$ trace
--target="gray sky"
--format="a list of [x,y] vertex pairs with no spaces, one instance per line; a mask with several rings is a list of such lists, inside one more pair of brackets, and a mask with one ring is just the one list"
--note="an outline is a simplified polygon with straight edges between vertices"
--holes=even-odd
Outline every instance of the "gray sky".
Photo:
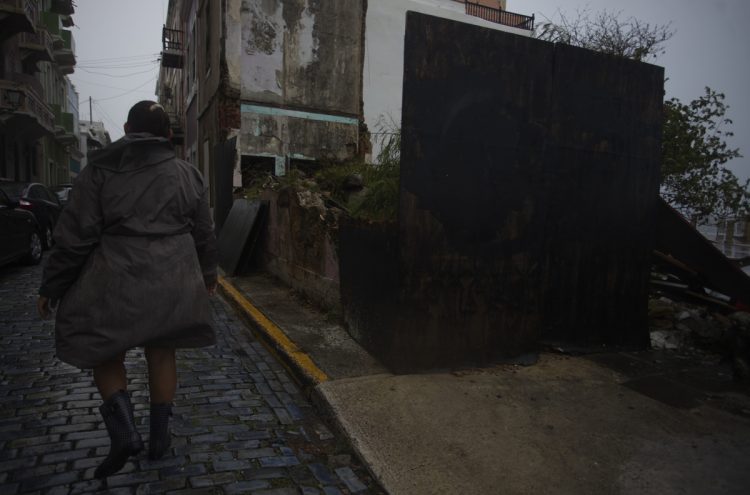
[[[750,178],[750,57],[748,53],[750,41],[750,0],[594,0],[508,0],[508,10],[524,14],[536,14],[538,23],[549,17],[554,19],[558,10],[572,15],[578,9],[588,7],[591,11],[608,10],[622,13],[623,17],[634,16],[643,21],[656,24],[671,23],[676,33],[666,46],[666,53],[653,62],[666,68],[666,98],[677,97],[686,103],[702,95],[706,85],[725,94],[735,135],[729,142],[747,156],[731,162],[730,167],[741,179]],[[164,22],[168,0],[77,0],[74,34],[78,63],[75,73],[71,77],[80,95],[80,114],[82,121],[89,118],[89,97],[93,98],[93,120],[103,120],[113,139],[119,139],[129,106],[141,99],[153,99],[158,69],[157,57],[161,49],[161,28]]]
[[79,114],[81,120],[89,120],[89,96],[94,100],[91,106],[94,121],[103,121],[113,140],[123,136],[122,127],[126,119],[129,108],[140,99],[156,99],[155,90],[159,67],[158,58],[161,48],[161,29],[164,24],[167,0],[76,0],[73,34],[76,46],[77,65],[71,79],[76,87],[80,97]]
[[728,140],[730,146],[738,148],[745,157],[733,161],[727,166],[742,180],[750,178],[750,54],[750,0],[596,0],[592,1],[572,0],[508,0],[508,10],[524,14],[535,14],[538,23],[548,18],[555,20],[558,10],[572,16],[579,9],[588,7],[591,12],[605,10],[621,13],[622,18],[633,17],[652,24],[666,24],[671,22],[675,34],[665,45],[666,53],[653,62],[664,67],[667,79],[665,99],[675,97],[686,103],[704,94],[704,88],[708,86],[726,95],[725,103],[729,105],[728,117],[734,121],[731,127],[735,135]]

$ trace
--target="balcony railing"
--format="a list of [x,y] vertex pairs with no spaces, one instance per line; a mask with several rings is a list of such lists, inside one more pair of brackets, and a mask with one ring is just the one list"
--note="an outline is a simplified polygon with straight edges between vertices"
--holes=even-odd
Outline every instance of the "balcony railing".
[[466,14],[484,19],[488,21],[507,26],[527,30],[533,31],[535,18],[533,16],[528,16],[490,7],[467,0],[465,2]]
[[18,85],[23,85],[29,87],[40,98],[44,98],[44,87],[39,79],[35,75],[15,72],[10,74],[10,80]]
[[184,130],[182,124],[181,115],[178,110],[168,109],[167,111],[170,121],[170,127],[172,131],[172,143],[176,145],[180,145],[184,143]]
[[36,126],[36,132],[31,132],[35,134],[54,133],[55,123],[53,113],[36,92],[26,85],[10,80],[0,80],[0,119],[18,129],[28,129],[32,126]]
[[34,27],[37,23],[38,11],[38,0],[0,0],[0,41],[19,32],[34,32]]
[[19,41],[19,46],[24,52],[24,60],[29,60],[33,62],[42,61],[53,61],[53,42],[51,37],[47,31],[42,26],[37,26],[37,33],[21,33]]
[[0,0],[0,10],[6,12],[13,11],[22,12],[32,21],[36,20],[38,9],[38,0]]
[[77,140],[74,131],[74,115],[71,113],[63,111],[61,106],[56,104],[51,105],[54,117],[55,127],[55,136],[57,140],[64,144],[69,144]]
[[162,40],[163,44],[162,59],[162,67],[182,68],[183,64],[183,49],[184,45],[183,40],[183,32],[178,30],[167,28],[166,25],[163,29]]
[[54,42],[54,58],[60,69],[63,74],[69,74],[73,72],[76,63],[75,54],[75,44],[72,36],[72,32],[68,30],[61,30],[59,39]]

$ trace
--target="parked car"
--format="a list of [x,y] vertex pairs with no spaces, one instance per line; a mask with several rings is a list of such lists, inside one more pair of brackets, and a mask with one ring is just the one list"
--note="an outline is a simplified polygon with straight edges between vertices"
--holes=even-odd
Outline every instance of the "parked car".
[[8,197],[13,207],[31,211],[34,215],[40,227],[42,235],[42,242],[44,249],[49,249],[53,243],[52,234],[62,207],[58,198],[47,187],[40,183],[24,182],[0,181],[0,188]]
[[14,207],[6,194],[0,189],[0,266],[19,260],[23,263],[33,265],[39,263],[42,257],[42,244],[37,221],[31,212]]
[[51,190],[58,198],[63,209],[67,204],[69,200],[69,196],[74,184],[58,184],[60,185],[52,186]]

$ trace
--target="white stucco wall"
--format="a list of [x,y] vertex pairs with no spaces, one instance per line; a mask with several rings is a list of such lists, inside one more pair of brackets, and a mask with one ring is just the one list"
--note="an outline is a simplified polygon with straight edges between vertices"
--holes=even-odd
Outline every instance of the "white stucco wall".
[[378,135],[381,120],[391,121],[400,127],[401,120],[404,60],[404,41],[406,25],[406,11],[413,11],[484,27],[530,37],[530,32],[490,22],[477,17],[465,15],[465,4],[449,0],[370,0],[367,6],[363,83],[364,120],[373,137],[373,146],[372,159],[376,158],[380,150]]

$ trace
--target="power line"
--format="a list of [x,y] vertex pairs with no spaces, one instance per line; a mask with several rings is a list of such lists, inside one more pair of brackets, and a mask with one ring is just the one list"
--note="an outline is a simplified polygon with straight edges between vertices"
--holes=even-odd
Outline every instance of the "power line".
[[123,74],[115,75],[99,72],[89,70],[82,68],[79,69],[83,71],[91,74],[100,75],[108,77],[117,78],[129,77],[135,75],[143,74],[148,73],[153,71],[153,68],[145,71],[142,71],[129,74]]
[[78,62],[85,63],[111,62],[124,61],[129,61],[135,59],[141,59],[158,57],[161,54],[157,53],[152,53],[134,56],[124,57],[112,57],[93,59],[83,59]]
[[[97,83],[92,82],[80,79],[76,79],[77,82],[81,84],[88,85],[98,86],[107,88],[111,89],[115,89],[125,91],[129,90],[129,88],[118,87],[114,86]],[[145,91],[145,90],[141,92],[143,92],[152,93],[149,91]]]
[[147,63],[143,63],[128,65],[76,65],[76,69],[84,69],[107,70],[116,70],[135,69],[145,67],[153,66],[158,61],[154,61]]
[[123,93],[119,95],[103,98],[96,100],[97,101],[105,101],[118,98],[132,93],[136,91],[141,88],[147,84],[156,80],[158,76],[154,76],[154,77],[145,82],[137,87]]
[[112,126],[113,130],[117,128],[118,126],[114,121],[104,109],[102,105],[100,105],[98,101],[94,100],[94,103],[98,109],[101,113],[105,120]]

